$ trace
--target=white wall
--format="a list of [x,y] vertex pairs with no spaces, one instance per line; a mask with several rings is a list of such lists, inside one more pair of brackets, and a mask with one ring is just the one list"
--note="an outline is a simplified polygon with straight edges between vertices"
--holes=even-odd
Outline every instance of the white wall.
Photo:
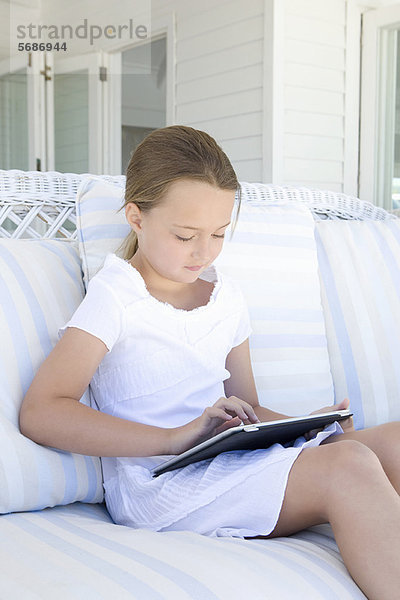
[[[231,159],[240,179],[250,181],[268,181],[357,193],[358,143],[359,52],[361,11],[356,9],[354,0],[233,0],[221,2],[209,0],[201,3],[175,1],[170,3],[176,11],[176,121],[206,130],[218,140]],[[263,163],[263,151],[271,145],[273,166]],[[263,109],[269,107],[268,94],[273,98],[272,114],[263,116]],[[263,38],[273,18],[273,40]],[[274,73],[269,72],[264,63],[270,59],[269,51],[274,53],[272,60]],[[154,14],[162,2],[153,2]],[[273,123],[267,123],[270,115]]]
[[263,35],[264,8],[262,0],[233,0],[227,1],[198,3],[195,11],[182,8],[177,12],[176,75],[176,122],[203,129],[216,138],[233,163],[240,180],[261,181],[262,178]]
[[[270,181],[356,193],[358,149],[358,120],[360,11],[354,10],[360,3],[356,0],[201,0],[151,0],[151,19],[154,24],[161,16],[175,14],[174,108],[169,111],[171,122],[185,124],[205,130],[215,137],[230,157],[241,181]],[[77,20],[84,14],[120,23],[132,16],[133,1],[122,0],[111,3],[107,0],[97,0],[95,16],[92,2],[88,0],[42,0],[42,8],[47,20],[56,15]],[[274,21],[273,40],[264,39],[264,31],[268,31],[270,20],[275,17],[278,12],[280,18]],[[364,0],[365,9],[379,5],[386,0]],[[266,148],[271,144],[274,169],[268,165]],[[273,58],[274,73],[265,68],[271,52],[275,52]],[[265,111],[271,93],[274,103],[267,115]]]
[[346,2],[342,0],[285,0],[284,29],[284,77],[283,164],[283,180],[290,184],[319,187],[343,192],[344,168],[345,87],[346,47]]

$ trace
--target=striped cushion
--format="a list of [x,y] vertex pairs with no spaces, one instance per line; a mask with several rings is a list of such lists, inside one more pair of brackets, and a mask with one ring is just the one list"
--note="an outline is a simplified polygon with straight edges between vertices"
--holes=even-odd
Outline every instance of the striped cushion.
[[[250,338],[251,357],[260,404],[291,415],[303,414],[332,403],[334,395],[321,302],[316,247],[314,236],[314,220],[308,208],[300,204],[280,202],[275,204],[255,203],[244,195],[238,221],[233,237],[230,241],[231,225],[227,230],[223,250],[214,263],[240,284],[247,299],[253,332]],[[85,179],[80,187],[77,198],[79,245],[86,282],[90,279],[102,265],[107,252],[115,252],[131,228],[126,222],[124,210],[116,212],[123,203],[123,188],[95,177]]]
[[105,257],[110,252],[115,252],[118,247],[131,230],[126,220],[124,209],[117,213],[123,204],[124,186],[105,181],[99,176],[90,176],[83,179],[77,191],[76,206],[77,228],[84,283],[86,290],[89,281],[102,265]]
[[[1,381],[0,418],[0,513],[15,511],[36,510],[51,506],[82,500],[89,502],[100,502],[103,496],[100,463],[99,459],[60,451],[36,444],[21,434],[18,427],[18,418],[21,402],[40,364],[50,352],[57,341],[57,329],[69,319],[81,301],[84,293],[77,245],[58,241],[12,240],[0,240],[0,332],[0,377]],[[81,400],[87,402],[86,395]]]
[[239,219],[231,240],[231,226],[228,227],[222,252],[214,262],[221,270],[239,283],[246,298],[253,330],[249,340],[252,364],[260,404],[277,411],[292,415],[304,414],[333,402],[334,393],[328,353],[324,319],[321,302],[317,255],[314,233],[314,220],[308,208],[303,205],[283,202],[253,205],[244,201],[239,214]]
[[350,397],[351,407],[355,413],[355,427],[360,428],[400,419],[400,220],[372,221],[319,222],[316,227],[316,236],[321,277],[321,290],[329,342],[329,351],[336,398]]
[[141,600],[242,600],[246,598],[254,600],[308,598],[312,600],[360,600],[365,598],[345,568],[328,524],[319,526],[291,536],[268,540],[259,539],[243,540],[236,538],[212,538],[188,531],[159,533],[141,529],[136,530],[112,524],[103,504],[92,505],[76,503],[67,507],[60,506],[33,513],[21,513],[0,516],[0,586],[2,598],[13,599],[39,598],[43,600],[58,598],[74,600],[107,598]]

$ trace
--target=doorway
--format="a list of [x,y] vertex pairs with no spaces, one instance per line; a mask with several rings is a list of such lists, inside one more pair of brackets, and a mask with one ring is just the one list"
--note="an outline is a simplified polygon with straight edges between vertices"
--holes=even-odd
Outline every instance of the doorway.
[[371,10],[363,14],[361,97],[360,145],[360,198],[371,202],[388,210],[400,209],[400,4]]

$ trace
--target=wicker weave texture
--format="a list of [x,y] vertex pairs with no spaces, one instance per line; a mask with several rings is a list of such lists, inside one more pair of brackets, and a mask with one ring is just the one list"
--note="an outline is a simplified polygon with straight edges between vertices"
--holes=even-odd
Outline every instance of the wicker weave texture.
[[[91,175],[87,174],[9,170],[0,170],[0,237],[9,238],[47,239],[54,238],[71,242],[77,239],[75,205],[76,194],[81,181]],[[303,203],[309,207],[315,220],[331,219],[382,220],[397,218],[395,214],[391,214],[379,207],[354,197],[339,193],[300,187],[279,186],[269,184],[241,182],[243,198],[249,203],[272,203],[290,201]],[[117,176],[102,175],[97,177],[123,186],[126,178],[121,175]]]
[[[62,241],[72,241],[77,240],[75,202],[76,194],[81,181],[91,174],[83,174],[11,170],[0,170],[0,238],[49,239],[56,238]],[[125,178],[121,176],[100,176],[105,180],[117,183],[124,182]]]
[[376,206],[370,203],[342,193],[302,187],[294,187],[273,185],[258,183],[253,183],[241,182],[242,190],[248,201],[256,203],[262,202],[291,201],[304,203],[310,208],[316,220],[331,219],[340,219],[363,220],[369,219],[378,220],[383,220],[395,218],[395,217],[382,208]]

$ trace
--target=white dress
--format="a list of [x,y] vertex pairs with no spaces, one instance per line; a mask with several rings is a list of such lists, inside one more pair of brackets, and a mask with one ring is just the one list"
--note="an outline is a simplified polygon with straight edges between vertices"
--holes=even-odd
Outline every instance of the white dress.
[[[199,277],[215,284],[207,304],[189,311],[176,308],[151,296],[140,273],[127,261],[113,254],[108,254],[103,266],[90,281],[86,296],[69,321],[59,329],[59,338],[70,325],[85,330],[103,341],[109,349],[90,382],[92,406],[108,414],[159,427],[177,427],[194,419],[225,394],[223,382],[231,375],[224,365],[230,349],[245,341],[252,331],[246,303],[238,284],[211,265]],[[101,457],[102,462],[106,505],[115,523],[156,531],[189,530],[211,536],[245,537],[269,534],[275,526],[279,516],[289,473],[293,463],[303,448],[319,445],[327,436],[343,432],[336,422],[307,442],[304,438],[298,438],[293,446],[285,448],[278,443],[267,449],[223,453],[212,459],[204,460],[153,478],[149,469],[170,457],[168,455],[149,457]]]

